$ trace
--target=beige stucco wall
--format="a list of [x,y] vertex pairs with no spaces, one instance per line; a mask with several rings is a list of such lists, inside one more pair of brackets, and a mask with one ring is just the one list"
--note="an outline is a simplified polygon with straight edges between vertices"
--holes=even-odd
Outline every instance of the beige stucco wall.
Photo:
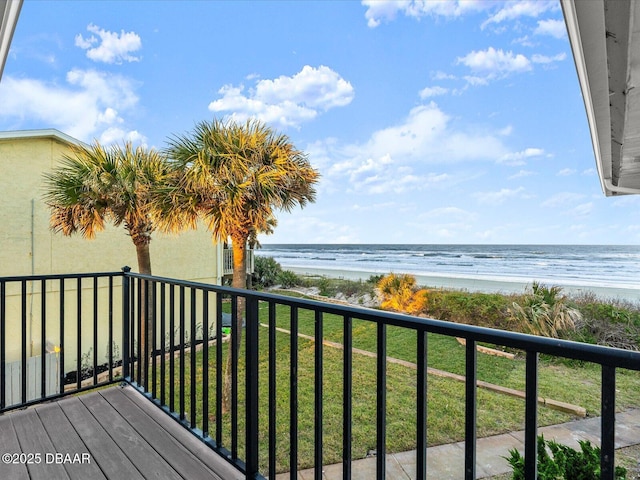
[[[43,173],[53,170],[69,147],[69,137],[57,134],[42,136],[36,132],[19,138],[0,137],[0,277],[30,275],[119,271],[125,264],[137,271],[135,248],[123,227],[109,226],[93,240],[85,240],[80,234],[69,237],[52,232],[49,227],[49,211],[43,200]],[[155,232],[150,247],[153,275],[209,283],[221,283],[221,245],[212,243],[210,233],[204,228],[175,235],[165,235]],[[7,361],[19,359],[22,340],[21,327],[22,309],[19,295],[20,285],[7,284],[5,357]],[[40,282],[30,282],[27,286],[28,297],[26,305],[28,355],[39,355],[42,350],[40,335]],[[77,320],[75,283],[71,281],[65,296],[65,370],[75,370],[76,344],[74,339]],[[57,282],[48,282],[47,287],[47,315],[46,338],[55,345],[62,344],[59,333],[59,288]],[[90,280],[83,284],[82,315],[82,354],[86,354],[92,346],[93,330],[93,302]],[[100,289],[98,359],[104,361],[108,345],[106,334],[108,327],[106,320],[107,290],[106,285]],[[114,327],[118,332],[121,327],[121,312],[115,312]],[[120,305],[121,290],[116,287],[114,303]],[[114,342],[121,344],[118,336]]]
[[[0,193],[0,276],[39,274],[115,271],[126,265],[137,271],[137,263],[134,245],[122,227],[109,226],[93,240],[87,240],[78,235],[67,237],[52,232],[49,228],[49,210],[42,200],[43,188],[43,173],[52,170],[70,146],[57,138],[36,138],[0,139]],[[198,281],[215,281],[218,276],[218,245],[213,245],[210,234],[202,228],[176,235],[166,235],[156,232],[150,246],[153,274]]]

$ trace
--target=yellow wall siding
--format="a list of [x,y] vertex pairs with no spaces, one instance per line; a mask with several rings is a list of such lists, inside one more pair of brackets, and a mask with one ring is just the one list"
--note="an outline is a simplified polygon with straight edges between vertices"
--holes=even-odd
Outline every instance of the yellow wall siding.
[[[18,138],[0,140],[0,164],[3,172],[0,179],[0,276],[17,275],[113,271],[127,265],[137,272],[137,259],[134,245],[122,226],[116,227],[109,225],[92,240],[86,240],[79,233],[70,237],[53,233],[49,227],[50,212],[43,200],[43,173],[52,171],[65,153],[69,151],[69,145],[54,138]],[[210,234],[204,227],[196,231],[185,232],[178,235],[166,235],[159,232],[154,233],[150,247],[153,274],[191,280],[215,282],[219,275],[217,246],[212,243]]]

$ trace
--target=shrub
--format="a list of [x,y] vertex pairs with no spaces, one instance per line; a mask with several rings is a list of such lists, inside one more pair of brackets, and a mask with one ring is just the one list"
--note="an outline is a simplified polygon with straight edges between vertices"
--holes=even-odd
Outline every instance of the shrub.
[[288,270],[284,270],[279,274],[278,279],[278,283],[284,288],[290,288],[295,286],[299,284],[300,280],[297,274],[293,272]]
[[596,299],[583,296],[577,300],[577,305],[582,315],[582,321],[578,322],[577,329],[574,339],[580,341],[633,350],[638,350],[640,346],[640,312],[637,307],[627,302],[612,300],[601,302]]
[[567,297],[560,295],[562,289],[557,286],[547,287],[534,281],[530,293],[523,297],[522,304],[515,301],[509,309],[510,320],[518,325],[520,329],[526,333],[554,338],[558,338],[563,332],[575,329],[576,324],[582,317],[578,310],[569,306],[567,302]]
[[[538,480],[598,480],[600,476],[600,448],[592,445],[589,441],[579,441],[580,447],[579,451],[553,441],[546,441],[540,434],[537,444],[537,458]],[[524,458],[515,448],[509,451],[511,457],[505,457],[513,469],[512,480],[524,480]],[[620,480],[626,479],[626,469],[619,467],[615,467],[614,478]]]
[[425,311],[427,306],[429,293],[427,289],[420,289],[413,294],[408,304],[405,309],[406,313],[413,315],[423,314]]
[[509,327],[507,320],[507,311],[511,297],[499,294],[492,294],[462,291],[431,290],[428,297],[425,313],[434,318],[461,323],[505,329]]
[[398,311],[406,311],[407,307],[412,301],[416,284],[416,280],[414,276],[406,274],[394,274],[392,273],[382,278],[378,283],[377,287],[382,298],[381,307],[387,309]]
[[282,271],[280,264],[272,257],[267,257],[255,256],[254,272],[252,275],[252,284],[258,287],[265,288],[275,285],[278,280],[278,278]]

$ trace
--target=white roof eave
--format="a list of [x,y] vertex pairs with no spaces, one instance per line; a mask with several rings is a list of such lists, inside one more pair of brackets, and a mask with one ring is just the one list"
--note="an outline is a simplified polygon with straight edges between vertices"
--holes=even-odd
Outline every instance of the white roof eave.
[[608,196],[620,194],[640,194],[639,169],[634,165],[638,160],[638,141],[636,132],[640,130],[637,120],[640,116],[638,101],[628,94],[635,86],[630,82],[638,72],[633,54],[640,48],[640,36],[634,28],[634,10],[638,10],[638,5],[631,2],[616,2],[609,0],[561,0],[562,7],[587,115],[597,168],[603,192]]
[[1,80],[4,68],[9,51],[11,42],[17,23],[23,0],[0,0],[0,80]]

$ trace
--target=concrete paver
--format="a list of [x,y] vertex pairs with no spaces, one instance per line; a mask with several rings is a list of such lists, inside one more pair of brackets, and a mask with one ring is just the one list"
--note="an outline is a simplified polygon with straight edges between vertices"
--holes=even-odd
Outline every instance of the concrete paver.
[[[476,455],[477,459],[476,470],[477,479],[510,472],[511,468],[505,458],[509,450],[515,448],[522,452],[524,448],[524,431],[519,431],[477,439]],[[427,448],[427,478],[443,480],[464,478],[464,442],[451,443]],[[543,434],[545,439],[552,440],[579,449],[578,440],[588,440],[593,444],[599,445],[600,427],[600,418],[594,417],[546,427],[538,428],[538,434]],[[640,409],[631,409],[616,415],[616,449],[640,443]],[[416,479],[416,454],[415,450],[387,455],[387,478],[395,480]],[[352,470],[354,480],[376,479],[376,458],[372,457],[353,461]],[[323,480],[342,480],[342,464],[323,466]],[[313,478],[313,468],[299,473],[298,478],[304,480]],[[278,475],[277,479],[289,478]]]

